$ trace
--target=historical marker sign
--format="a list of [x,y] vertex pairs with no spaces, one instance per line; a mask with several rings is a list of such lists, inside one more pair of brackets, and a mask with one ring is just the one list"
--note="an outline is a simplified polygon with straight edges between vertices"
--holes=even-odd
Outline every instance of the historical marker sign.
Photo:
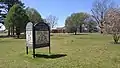
[[26,46],[29,47],[33,47],[33,24],[30,22],[29,22],[26,27]]
[[43,22],[38,23],[34,25],[30,22],[29,22],[26,27],[26,52],[28,55],[28,48],[33,48],[33,56],[35,59],[35,50],[36,48],[49,47],[49,54],[50,52],[50,30],[49,25]]
[[35,48],[47,47],[50,46],[50,31],[49,27],[46,23],[42,22],[40,23],[39,23],[34,26],[35,34]]

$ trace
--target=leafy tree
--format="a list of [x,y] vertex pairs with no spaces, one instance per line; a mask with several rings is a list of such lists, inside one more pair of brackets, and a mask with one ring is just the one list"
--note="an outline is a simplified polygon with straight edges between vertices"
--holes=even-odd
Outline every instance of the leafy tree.
[[[25,29],[25,26],[28,21],[28,17],[25,10],[22,8],[24,7],[22,7],[18,4],[16,4],[12,7],[11,8],[7,15],[5,23],[7,27],[8,26],[11,28],[15,27],[16,29],[16,33],[18,39],[20,34],[20,33],[24,31],[22,30]],[[13,31],[14,31],[14,30],[13,29]]]
[[66,31],[69,33],[75,33],[75,36],[77,32],[77,28],[75,23],[73,23],[71,17],[67,17],[66,21],[65,19],[65,23]]
[[112,8],[114,9],[110,9],[106,12],[105,16],[105,20],[106,22],[104,26],[105,26],[105,28],[106,32],[112,34],[113,36],[114,42],[117,44],[119,40],[120,36],[120,9],[118,8]]
[[86,23],[85,24],[87,28],[90,33],[98,30],[97,29],[96,27],[97,25],[96,20],[95,22],[93,18],[92,17],[92,16],[91,16],[85,20]]
[[113,1],[111,0],[95,0],[94,4],[93,2],[93,7],[91,11],[92,11],[93,17],[99,25],[99,26],[101,29],[101,33],[103,33],[104,25],[105,21],[104,17],[105,19],[105,14],[108,9],[115,7],[115,5]]
[[[5,16],[5,18],[10,9],[14,4],[19,4],[19,5],[24,6],[24,4],[20,0],[0,0],[0,18],[1,20],[0,23],[4,23]],[[10,31],[10,27],[8,27],[8,36],[10,36],[10,33],[11,31]],[[15,32],[13,31],[13,32]],[[14,33],[13,34],[14,34]]]
[[[76,34],[78,27],[81,34],[82,30],[82,26],[85,22],[85,21],[89,16],[89,14],[81,12],[79,13],[75,13],[71,14],[71,16],[66,19],[65,24],[66,27],[69,32],[75,32],[75,34]],[[69,31],[69,30],[73,30],[74,31]]]
[[30,7],[26,8],[26,12],[29,18],[29,22],[30,21],[34,23],[38,23],[44,20],[42,18],[41,16],[37,10],[33,8],[28,8]]
[[9,11],[11,7],[15,4],[20,4],[18,5],[24,6],[24,4],[19,0],[0,0],[0,11],[3,13],[0,13],[1,16],[5,18],[5,16]]

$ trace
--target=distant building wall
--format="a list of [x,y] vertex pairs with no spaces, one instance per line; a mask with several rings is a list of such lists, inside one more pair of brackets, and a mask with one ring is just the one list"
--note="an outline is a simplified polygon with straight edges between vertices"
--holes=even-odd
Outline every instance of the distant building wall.
[[55,28],[57,29],[52,29],[52,31],[50,32],[55,33],[65,33],[65,29],[63,28]]

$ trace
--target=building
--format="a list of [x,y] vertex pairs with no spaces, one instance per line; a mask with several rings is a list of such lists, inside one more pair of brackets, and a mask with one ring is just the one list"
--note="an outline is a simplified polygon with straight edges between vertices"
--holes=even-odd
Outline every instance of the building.
[[52,28],[51,32],[54,33],[65,33],[66,31],[65,32],[65,27],[59,27],[55,28]]

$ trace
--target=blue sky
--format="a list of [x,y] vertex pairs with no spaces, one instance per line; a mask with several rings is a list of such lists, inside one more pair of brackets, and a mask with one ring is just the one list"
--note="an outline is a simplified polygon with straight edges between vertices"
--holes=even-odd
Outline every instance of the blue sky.
[[[22,0],[23,3],[25,3],[25,6],[30,6],[28,7],[34,8],[40,13],[43,18],[45,18],[49,15],[53,15],[58,17],[59,21],[58,19],[58,23],[57,26],[59,27],[60,26],[64,26],[64,23],[66,22],[64,22],[67,17],[72,13],[79,12],[84,12],[91,13],[91,11],[90,11],[92,7],[92,2],[93,4],[94,0]],[[114,1],[118,4],[120,4],[120,1],[118,0],[112,0]]]

